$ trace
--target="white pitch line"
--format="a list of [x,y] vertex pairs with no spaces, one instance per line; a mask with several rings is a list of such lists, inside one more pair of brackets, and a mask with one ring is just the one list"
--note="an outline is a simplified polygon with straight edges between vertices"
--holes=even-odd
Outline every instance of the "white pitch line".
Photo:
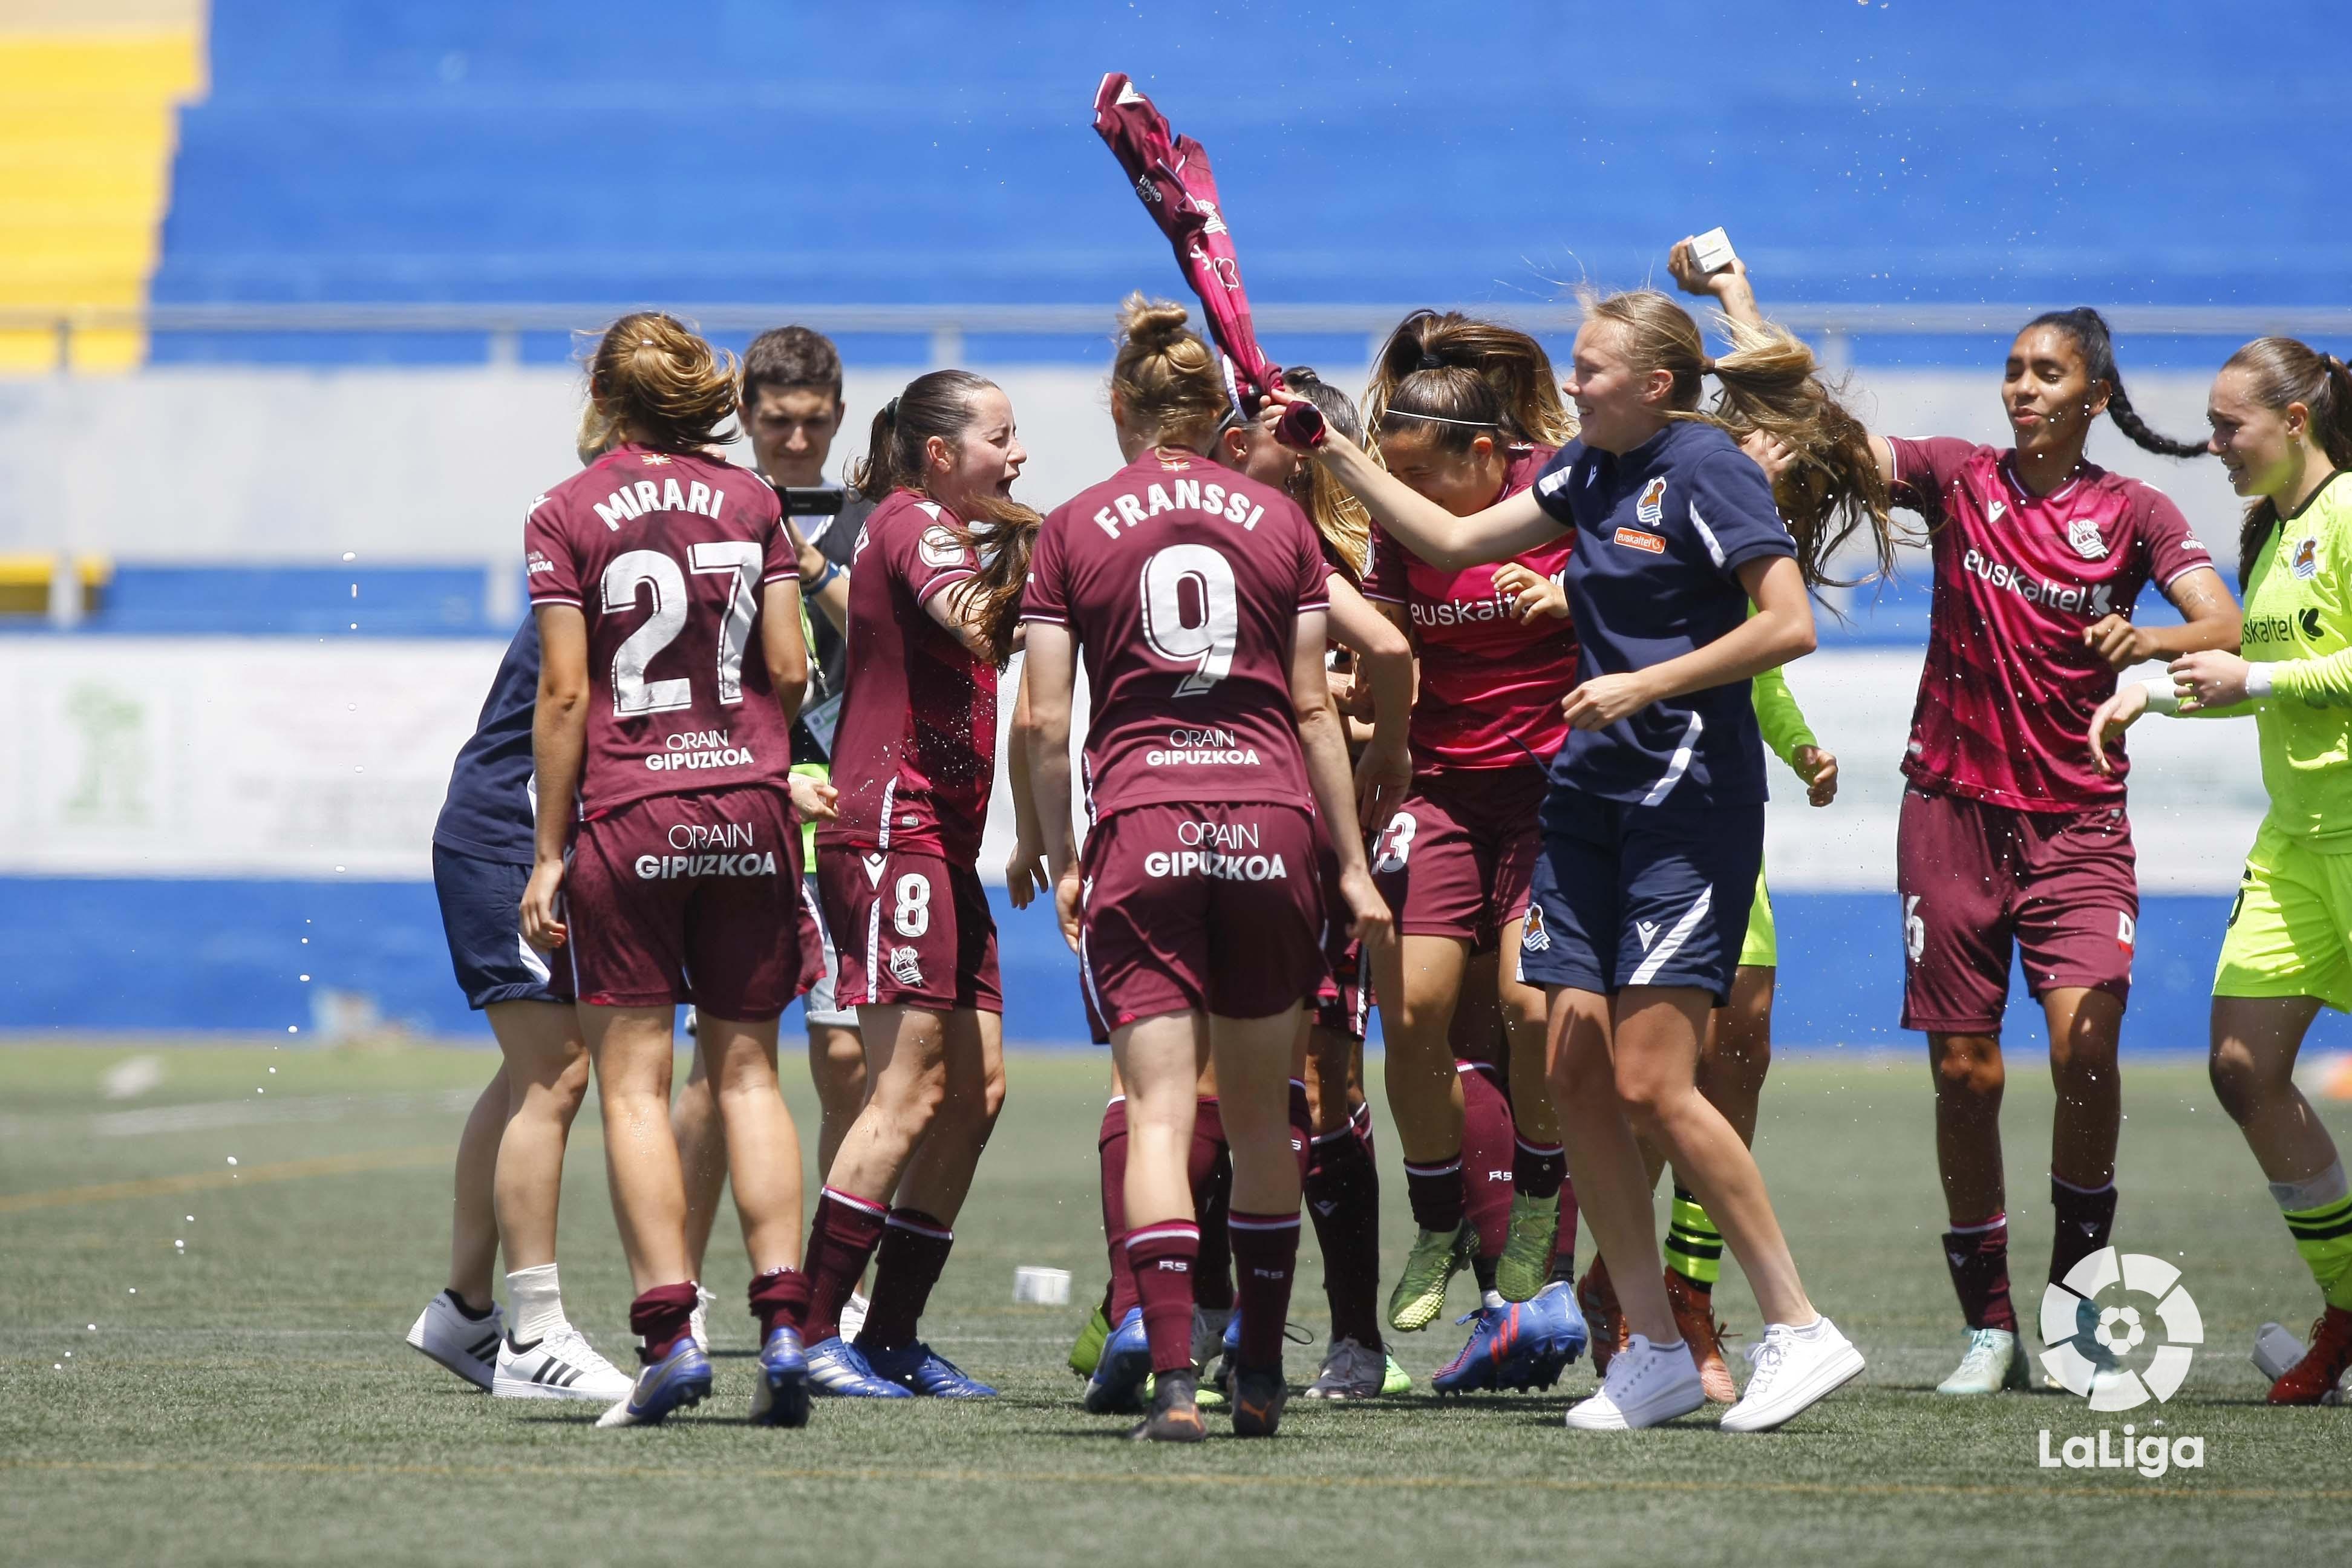
[[360,1115],[392,1115],[460,1112],[469,1110],[480,1092],[477,1088],[426,1092],[288,1098],[272,1100],[257,1095],[251,1099],[205,1102],[98,1114],[88,1121],[90,1133],[101,1137],[145,1136],[268,1124],[331,1122]]

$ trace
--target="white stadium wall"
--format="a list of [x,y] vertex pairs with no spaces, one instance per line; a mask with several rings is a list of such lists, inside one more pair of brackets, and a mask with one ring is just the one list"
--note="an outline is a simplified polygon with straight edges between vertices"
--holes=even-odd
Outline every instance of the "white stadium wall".
[[[428,841],[453,753],[471,727],[503,641],[477,637],[117,637],[0,636],[0,730],[14,740],[0,765],[0,933],[20,958],[16,979],[0,984],[0,1027],[313,1027],[369,1008],[439,1031],[465,1028],[433,915]],[[559,372],[192,370],[0,384],[0,552],[71,550],[142,562],[336,563],[349,551],[355,567],[509,562],[522,509],[569,461],[577,382]],[[1918,674],[1916,647],[1834,641],[1789,675],[1815,729],[1843,762],[1838,805],[1813,812],[1789,788],[1770,808],[1768,856],[1783,935],[1781,1037],[1791,1045],[1891,1044],[1901,954],[1891,878],[1899,761]],[[2145,892],[2135,1037],[2144,1045],[2201,1045],[2202,995],[2228,896],[2263,803],[2249,726],[2155,724],[2135,732],[2134,813]],[[1034,367],[1002,372],[1032,457],[1022,489],[1047,504],[1116,465],[1097,374]],[[1880,373],[1861,388],[1878,428],[1999,436],[2000,417],[1988,375]],[[1049,998],[1017,1037],[1070,1038],[1082,1033],[1066,955],[1049,922],[1034,911],[1005,921],[1008,994]],[[2225,558],[2234,536],[2234,504],[2215,471],[2147,458],[2103,432],[2094,453],[2165,485]],[[2202,378],[2143,376],[2134,389],[2152,424],[2185,433],[2201,426]],[[838,458],[860,445],[867,414],[902,378],[852,375]],[[982,870],[998,881],[1010,837],[1002,789]]]

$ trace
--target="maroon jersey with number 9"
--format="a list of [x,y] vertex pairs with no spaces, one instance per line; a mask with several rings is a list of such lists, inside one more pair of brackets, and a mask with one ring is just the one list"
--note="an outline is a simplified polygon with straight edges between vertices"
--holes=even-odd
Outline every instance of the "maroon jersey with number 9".
[[1084,756],[1090,821],[1135,805],[1169,802],[1272,803],[1314,808],[1290,697],[1290,674],[1298,614],[1328,607],[1327,571],[1313,524],[1286,495],[1189,452],[1148,449],[1117,474],[1047,514],[1036,545],[1024,599],[1024,619],[1066,626],[1082,648],[1093,704]]
[[579,794],[583,816],[594,818],[637,799],[784,782],[790,767],[790,726],[777,703],[758,635],[765,585],[798,572],[776,496],[761,478],[715,457],[618,447],[534,500],[524,527],[530,603],[577,605],[587,621],[591,687]]

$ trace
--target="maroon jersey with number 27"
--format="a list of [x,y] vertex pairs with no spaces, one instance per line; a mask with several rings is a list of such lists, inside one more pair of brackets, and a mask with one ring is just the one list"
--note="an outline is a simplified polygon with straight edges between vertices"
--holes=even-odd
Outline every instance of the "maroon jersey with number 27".
[[583,816],[593,819],[636,799],[782,782],[789,774],[790,727],[777,703],[757,634],[764,585],[798,572],[775,495],[757,475],[702,453],[656,451],[632,445],[616,447],[534,500],[524,524],[528,589],[532,605],[575,605],[587,619],[591,686],[579,795]]
[[1132,806],[1166,802],[1271,803],[1313,808],[1289,689],[1297,615],[1328,607],[1327,571],[1314,527],[1288,497],[1189,452],[1153,449],[1047,515],[1036,544],[1024,601],[1024,619],[1066,626],[1083,649],[1092,708],[1084,755],[1090,821]]

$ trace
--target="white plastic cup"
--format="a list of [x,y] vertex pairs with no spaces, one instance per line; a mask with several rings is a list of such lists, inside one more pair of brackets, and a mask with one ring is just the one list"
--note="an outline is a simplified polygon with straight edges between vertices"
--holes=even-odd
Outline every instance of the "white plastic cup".
[[1014,1303],[1056,1306],[1066,1305],[1070,1299],[1071,1275],[1067,1270],[1043,1267],[1019,1266],[1014,1269],[1013,1298]]

